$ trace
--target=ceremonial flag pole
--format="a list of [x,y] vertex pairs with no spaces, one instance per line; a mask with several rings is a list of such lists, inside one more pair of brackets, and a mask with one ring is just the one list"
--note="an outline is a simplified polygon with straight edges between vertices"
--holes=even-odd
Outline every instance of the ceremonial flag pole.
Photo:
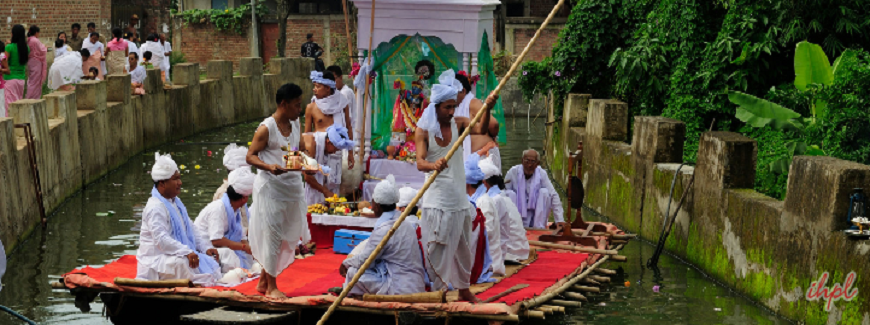
[[[359,280],[362,275],[376,258],[422,196],[434,181],[440,172],[436,170],[432,173],[402,214],[394,223],[390,230],[356,273],[351,280],[343,289],[341,293],[318,322],[317,325],[324,325],[327,320]],[[550,22],[563,5],[566,0],[559,0],[542,24],[537,30],[534,36],[529,42],[513,64],[508,72],[502,79],[496,89],[490,95],[497,95],[516,71],[519,66],[544,29]],[[449,161],[462,143],[465,137],[467,137],[473,127],[481,118],[483,113],[487,111],[487,105],[485,102],[484,105],[478,112],[471,121],[469,125],[460,136],[448,152],[444,159]],[[374,0],[372,1],[372,27],[374,23]],[[370,43],[369,55],[371,55],[371,38]],[[462,168],[462,166],[453,166],[453,168]],[[368,81],[366,91],[368,91]]]

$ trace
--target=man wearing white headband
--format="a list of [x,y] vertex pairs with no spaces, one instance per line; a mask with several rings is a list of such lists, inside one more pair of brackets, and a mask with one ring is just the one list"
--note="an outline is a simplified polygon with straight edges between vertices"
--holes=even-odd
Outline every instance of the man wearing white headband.
[[[465,159],[474,152],[478,152],[479,155],[492,157],[496,167],[501,168],[501,163],[500,152],[496,141],[499,131],[499,122],[490,114],[484,114],[478,124],[475,125],[468,137],[466,137],[463,143],[463,156]],[[456,78],[463,87],[457,94],[457,102],[459,102],[455,112],[455,116],[460,117],[473,118],[483,106],[483,102],[476,98],[472,90],[473,85],[464,73],[456,74]]]
[[529,245],[522,219],[516,206],[506,194],[502,191],[505,187],[501,172],[492,161],[491,156],[486,159],[480,160],[479,165],[485,176],[483,183],[487,190],[487,196],[491,198],[496,211],[495,212],[496,217],[499,224],[500,236],[500,245],[503,255],[505,261],[517,262],[528,259],[529,251]]
[[308,185],[306,188],[306,201],[308,205],[325,202],[325,197],[331,197],[338,192],[341,184],[342,164],[342,150],[352,150],[356,143],[348,137],[347,129],[338,125],[332,125],[324,132],[306,133],[302,135],[302,140],[306,154],[315,159],[321,165],[329,168],[323,170],[330,175],[325,176],[320,173],[313,175],[306,175],[305,180]]
[[219,251],[221,262],[221,272],[225,273],[236,268],[251,269],[254,263],[250,248],[241,218],[241,212],[247,210],[248,197],[252,194],[255,175],[248,166],[236,169],[230,173],[228,182],[229,186],[220,199],[209,204],[200,212],[194,223],[199,233],[203,235]]
[[[415,137],[417,152],[417,170],[429,173],[440,170],[439,175],[424,194],[421,219],[427,234],[427,269],[436,289],[446,289],[449,284],[458,289],[460,300],[480,302],[469,290],[473,258],[470,243],[472,220],[476,213],[467,198],[464,184],[465,174],[462,155],[456,154],[448,162],[445,158],[447,153],[471,122],[468,118],[454,118],[453,115],[457,104],[456,97],[461,85],[455,78],[453,70],[448,70],[441,74],[438,84],[433,86],[429,104],[418,123],[418,128]],[[497,96],[490,95],[487,99],[488,108],[497,100]]]
[[[250,165],[246,161],[246,157],[248,148],[232,143],[227,146],[224,151],[223,163],[229,173],[240,168],[250,168]],[[222,185],[218,188],[213,196],[213,201],[221,200],[223,196],[227,191],[229,184],[228,179],[224,179]],[[248,206],[246,203],[244,207],[241,211],[241,220],[244,233],[247,234],[249,215]]]
[[[336,90],[336,83],[334,75],[329,71],[319,72],[313,70],[310,74],[310,78],[314,86],[313,90],[314,94],[312,101],[307,107],[305,111],[305,133],[320,132],[326,132],[329,127],[333,125],[338,125],[347,128],[352,140],[353,130],[348,98],[339,91]],[[348,165],[351,170],[354,164],[354,159],[352,154],[348,156]]]
[[151,171],[151,176],[154,183],[151,194],[143,211],[139,242],[140,246],[137,252],[137,279],[150,280],[189,279],[195,283],[210,286],[221,278],[218,252],[210,242],[201,237],[191,221],[184,205],[178,197],[182,184],[178,167],[169,154],[163,155],[156,153],[155,163]]
[[[366,269],[355,286],[350,291],[350,295],[376,294],[383,295],[413,294],[426,291],[425,272],[417,235],[417,224],[414,218],[406,218],[393,235],[378,256],[377,260]],[[396,205],[399,200],[399,193],[396,188],[393,176],[389,175],[386,180],[380,182],[375,188],[373,195],[372,209],[378,218],[378,223],[365,243],[363,248],[345,260],[340,267],[339,271],[341,275],[346,277],[345,286],[350,281],[365,261],[375,250],[398,219],[400,215],[396,209]]]

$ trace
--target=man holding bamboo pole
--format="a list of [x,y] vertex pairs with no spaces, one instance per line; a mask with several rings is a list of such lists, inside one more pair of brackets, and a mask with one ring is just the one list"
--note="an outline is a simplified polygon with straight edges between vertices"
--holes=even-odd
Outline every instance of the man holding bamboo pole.
[[[446,290],[449,285],[458,290],[460,300],[480,302],[469,290],[473,258],[472,250],[470,246],[472,219],[476,214],[467,197],[464,185],[465,173],[462,155],[453,155],[448,162],[445,158],[448,152],[471,121],[467,118],[454,118],[457,95],[462,86],[455,78],[454,70],[448,70],[441,74],[438,84],[433,86],[429,104],[418,123],[415,139],[417,150],[417,169],[427,173],[440,172],[422,198],[422,223],[427,236],[426,246],[428,259],[427,270],[434,285],[433,289]],[[487,110],[492,107],[498,96],[487,97]]]

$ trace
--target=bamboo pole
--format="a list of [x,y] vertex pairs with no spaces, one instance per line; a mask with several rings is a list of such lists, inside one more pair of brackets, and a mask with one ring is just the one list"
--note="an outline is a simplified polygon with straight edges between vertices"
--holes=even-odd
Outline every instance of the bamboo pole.
[[580,282],[584,284],[592,285],[596,286],[600,286],[603,285],[599,282],[588,278],[585,278],[580,281]]
[[564,314],[565,312],[565,308],[562,306],[544,305],[539,306],[548,308],[552,310],[556,313],[559,313]]
[[351,63],[353,62],[354,52],[352,48],[352,43],[349,25],[348,11],[347,6],[347,0],[341,0],[342,2],[343,11],[346,28],[346,36],[348,45],[347,49],[348,49],[349,60]]
[[551,304],[564,307],[581,307],[582,303],[580,302],[572,301],[568,301],[562,300],[554,299],[548,302],[551,303]]
[[594,272],[607,275],[616,275],[617,273],[617,271],[609,269],[600,268],[596,268]]
[[570,289],[579,291],[583,292],[587,292],[600,293],[600,289],[596,287],[591,287],[585,286],[575,285],[570,288]]
[[578,300],[584,302],[588,302],[588,299],[583,295],[579,293],[571,292],[565,291],[567,292],[563,292],[563,295],[568,298],[575,300]]
[[[526,309],[535,307],[549,301],[561,293],[575,285],[579,281],[584,278],[596,268],[611,258],[614,255],[606,255],[590,266],[584,271],[555,289],[546,294],[544,294],[533,299],[527,300],[522,302],[522,308],[526,308]],[[551,304],[561,305],[552,300]],[[618,250],[622,248],[622,245],[615,248]],[[562,305],[560,306],[573,306],[571,305]],[[579,301],[577,304],[579,308]]]
[[[364,76],[366,82],[365,86],[361,116],[362,122],[362,126],[360,134],[360,144],[357,164],[358,163],[363,164],[366,138],[366,123],[368,119],[367,116],[368,116],[366,108],[370,101],[366,98],[369,96],[370,82],[369,76]],[[372,47],[373,37],[373,31],[375,20],[375,0],[372,0],[371,7],[370,34],[368,46],[368,53],[366,61],[363,63],[368,62],[372,68],[373,64],[371,61],[373,51]],[[333,309],[331,307],[324,316],[323,320],[326,319]],[[366,266],[361,270],[364,270],[368,267]],[[336,300],[340,301],[344,298]]]
[[187,279],[165,280],[158,280],[154,281],[133,279],[116,277],[114,280],[114,283],[119,286],[141,287],[146,288],[164,288],[187,287],[194,287],[191,281]]
[[613,255],[611,259],[612,261],[619,262],[625,262],[627,261],[627,257],[623,255]]
[[531,245],[549,248],[558,249],[571,250],[581,252],[598,254],[607,255],[617,255],[619,251],[613,250],[597,249],[593,248],[573,246],[569,245],[556,244],[545,242],[538,241],[534,241],[530,240],[529,243]]
[[[374,260],[378,256],[392,236],[434,181],[440,172],[436,170],[430,176],[409,204],[379,244],[352,278],[316,325],[324,325],[326,321],[340,304]],[[546,27],[565,2],[565,0],[559,0],[522,52],[510,69],[490,95],[498,95],[502,89],[518,68],[518,67]],[[484,112],[488,113],[488,105],[485,103],[471,121],[469,125],[455,142],[444,158],[448,162],[475,125],[481,118]],[[374,24],[374,0],[372,0],[372,28]],[[363,119],[363,135],[364,138],[365,123],[365,119]],[[366,92],[368,92],[368,77],[366,77],[367,83]],[[462,166],[454,166],[454,168],[462,168]],[[371,55],[371,49],[369,49],[369,58]],[[601,259],[606,260],[606,257]]]
[[605,277],[596,275],[589,275],[588,277],[593,280],[604,283],[608,283],[612,281],[611,280],[609,277]]

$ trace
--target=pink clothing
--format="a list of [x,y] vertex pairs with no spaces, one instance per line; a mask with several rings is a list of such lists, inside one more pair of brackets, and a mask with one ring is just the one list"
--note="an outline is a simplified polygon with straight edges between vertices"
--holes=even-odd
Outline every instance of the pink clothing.
[[5,87],[5,104],[6,116],[9,116],[9,110],[10,104],[23,98],[25,84],[25,80],[7,80]]
[[41,98],[42,92],[42,88],[47,76],[47,65],[46,61],[47,49],[39,40],[37,37],[32,36],[27,39],[28,48],[30,48],[29,57],[26,68],[27,78],[27,99],[37,99]]
[[[0,74],[0,89],[5,89],[5,82],[3,76],[3,74]],[[6,57],[5,52],[1,51],[0,52],[0,62],[2,62]]]
[[102,52],[97,48],[96,51],[92,52],[88,59],[82,63],[82,68],[84,76],[89,76],[89,71],[90,67],[96,67],[99,72],[98,79],[103,80],[104,76],[103,71],[101,68],[101,64]]
[[107,46],[109,50],[114,51],[123,51],[127,50],[128,46],[126,40],[122,39],[113,39],[109,41]]

